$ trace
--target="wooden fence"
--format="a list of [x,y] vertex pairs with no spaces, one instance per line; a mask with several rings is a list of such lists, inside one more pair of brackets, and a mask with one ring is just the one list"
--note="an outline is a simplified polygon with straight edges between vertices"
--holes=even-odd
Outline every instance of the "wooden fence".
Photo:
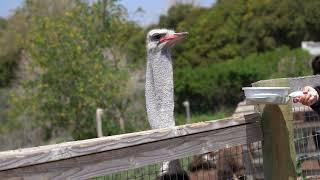
[[[311,133],[320,130],[320,120],[318,115],[313,111],[311,121],[309,119],[311,109],[298,103],[292,103],[290,100],[289,103],[285,105],[258,105],[259,112],[261,112],[262,118],[261,122],[263,137],[263,159],[264,175],[265,179],[279,180],[286,179],[294,179],[305,177],[309,179],[319,179],[319,172],[320,168],[318,164],[319,160],[320,151],[310,151],[308,146],[314,146],[314,142],[310,141],[316,137]],[[260,81],[252,84],[255,86],[263,86],[290,87],[291,91],[302,90],[304,86],[320,86],[320,75],[317,76],[311,76],[291,78],[273,79]],[[307,171],[312,168],[311,172]],[[303,157],[303,161],[299,160]],[[303,143],[308,140],[309,142]],[[298,165],[300,161],[301,165]]]
[[10,151],[0,152],[0,177],[8,179],[13,178],[48,179],[86,179],[124,170],[132,169],[159,162],[201,154],[229,147],[260,141],[262,138],[259,121],[260,116],[257,114],[251,114],[240,117],[223,119],[216,121],[212,121],[179,126],[172,128],[153,130],[113,136],[51,145]]
[[[86,179],[126,170],[138,168],[148,165],[185,157],[202,154],[234,146],[249,144],[263,140],[263,170],[265,179],[297,179],[297,157],[295,149],[294,133],[294,128],[307,128],[311,125],[320,129],[319,122],[312,125],[309,121],[307,124],[303,121],[293,121],[299,112],[294,113],[294,109],[297,105],[290,103],[286,105],[260,105],[255,107],[260,113],[243,114],[220,120],[177,126],[173,128],[161,129],[119,135],[51,145],[0,152],[0,179]],[[289,86],[293,90],[299,89],[306,85],[314,85],[320,81],[320,76],[280,79],[261,81],[253,84],[253,86]]]

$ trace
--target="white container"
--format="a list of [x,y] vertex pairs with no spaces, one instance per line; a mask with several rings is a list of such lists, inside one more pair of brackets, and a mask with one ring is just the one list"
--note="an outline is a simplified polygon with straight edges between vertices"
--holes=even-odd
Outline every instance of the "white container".
[[289,98],[288,96],[290,88],[288,87],[245,87],[241,89],[243,89],[246,97],[247,102],[250,104],[285,104],[288,102]]

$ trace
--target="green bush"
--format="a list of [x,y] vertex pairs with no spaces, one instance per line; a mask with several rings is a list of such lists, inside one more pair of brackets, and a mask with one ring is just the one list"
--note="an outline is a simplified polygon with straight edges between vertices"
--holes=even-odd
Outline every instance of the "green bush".
[[287,48],[280,48],[271,52],[260,54],[253,54],[245,58],[238,58],[231,60],[214,64],[204,67],[203,66],[195,68],[188,67],[176,69],[175,76],[175,91],[177,103],[177,110],[182,113],[183,109],[182,102],[187,99],[191,102],[191,109],[196,112],[214,112],[219,110],[222,108],[235,106],[243,97],[241,88],[245,86],[250,86],[253,82],[265,79],[274,78],[299,76],[311,74],[311,69],[309,66],[310,57],[307,53],[299,49],[295,50],[291,50]]

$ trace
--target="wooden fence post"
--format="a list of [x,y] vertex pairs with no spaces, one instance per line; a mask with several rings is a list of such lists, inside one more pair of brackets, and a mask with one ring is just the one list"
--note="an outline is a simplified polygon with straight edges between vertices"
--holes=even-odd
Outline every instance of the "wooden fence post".
[[96,111],[96,125],[97,137],[103,137],[102,124],[102,122],[101,117],[103,113],[103,109],[99,108],[97,108]]
[[188,100],[185,100],[183,103],[184,108],[185,106],[186,112],[186,124],[189,124],[191,121],[190,108],[190,104]]
[[[294,143],[293,122],[293,117],[291,109],[291,103],[285,105],[274,105],[270,104],[264,105],[257,105],[262,115],[262,123],[261,121],[263,136],[263,158],[264,176],[266,180],[290,180],[297,179],[296,174],[296,155]],[[265,86],[266,87],[290,87],[290,79],[274,79],[270,80],[266,80],[257,82],[252,84],[252,86],[259,87]]]

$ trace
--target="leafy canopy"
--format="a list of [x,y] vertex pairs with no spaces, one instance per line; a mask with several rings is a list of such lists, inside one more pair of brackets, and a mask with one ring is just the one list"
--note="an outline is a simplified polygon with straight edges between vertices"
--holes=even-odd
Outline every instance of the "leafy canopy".
[[97,107],[104,108],[113,108],[122,96],[122,88],[125,87],[128,79],[128,70],[120,67],[124,57],[115,55],[122,47],[126,47],[126,42],[137,29],[134,24],[126,22],[126,13],[123,8],[114,1],[99,1],[90,5],[87,3],[78,1],[71,9],[65,11],[62,15],[52,16],[33,16],[31,22],[33,25],[28,31],[25,41],[26,51],[30,57],[30,65],[33,76],[34,77],[24,83],[23,89],[22,93],[16,94],[13,98],[13,104],[17,107],[15,112],[11,113],[11,117],[16,117],[26,114],[36,122],[36,124],[44,128],[49,132],[47,138],[61,129],[65,129],[71,132],[75,139],[81,139],[95,136],[94,122],[95,112]]

